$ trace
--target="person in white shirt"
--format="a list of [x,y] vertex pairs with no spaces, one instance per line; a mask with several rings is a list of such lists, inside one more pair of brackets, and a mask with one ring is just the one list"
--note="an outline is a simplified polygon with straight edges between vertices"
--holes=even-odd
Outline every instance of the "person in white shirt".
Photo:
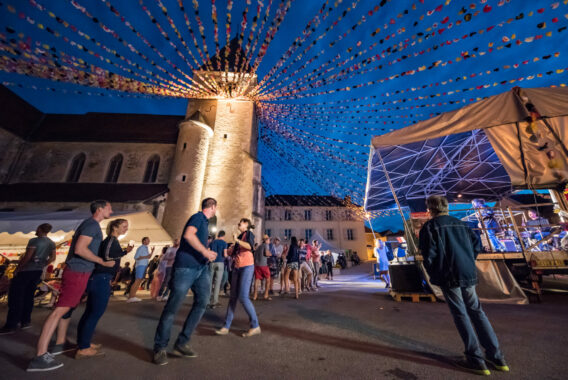
[[150,238],[145,236],[142,240],[142,244],[137,250],[134,259],[136,260],[135,265],[135,280],[130,289],[129,297],[127,301],[129,303],[136,302],[140,302],[142,299],[135,297],[141,283],[145,276],[147,267],[150,259],[154,251],[155,247],[149,248]]

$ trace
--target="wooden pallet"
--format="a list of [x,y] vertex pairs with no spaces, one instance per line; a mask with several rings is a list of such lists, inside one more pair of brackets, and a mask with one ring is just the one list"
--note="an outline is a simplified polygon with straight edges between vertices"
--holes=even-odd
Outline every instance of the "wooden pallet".
[[396,302],[402,302],[402,300],[410,300],[414,303],[419,302],[422,300],[425,301],[436,302],[436,298],[434,294],[424,293],[404,293],[396,292],[391,290],[389,293]]

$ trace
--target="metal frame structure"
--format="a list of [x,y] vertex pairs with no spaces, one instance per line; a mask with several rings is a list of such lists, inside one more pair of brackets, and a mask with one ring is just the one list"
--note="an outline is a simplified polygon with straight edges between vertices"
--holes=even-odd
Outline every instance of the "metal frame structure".
[[[483,130],[472,131],[400,146],[389,147],[371,150],[369,162],[365,209],[370,212],[394,206],[395,202],[393,195],[395,191],[401,204],[413,199],[423,199],[432,194],[445,195],[451,201],[466,201],[476,198],[483,198],[487,200],[499,200],[513,191],[510,179],[498,158]],[[390,177],[391,187],[385,173]]]

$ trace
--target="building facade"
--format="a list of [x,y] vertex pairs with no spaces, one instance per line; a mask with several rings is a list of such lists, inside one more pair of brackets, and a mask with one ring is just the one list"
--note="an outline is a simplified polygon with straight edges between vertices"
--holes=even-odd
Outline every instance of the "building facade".
[[299,239],[303,238],[311,241],[316,233],[332,245],[342,250],[356,252],[362,260],[370,259],[367,250],[367,246],[364,219],[361,207],[352,203],[348,199],[341,199],[330,196],[305,196],[283,195],[270,195],[265,202],[265,233],[273,237],[279,236],[284,242],[289,242],[291,236],[295,236]]
[[218,200],[218,216],[210,221],[211,233],[224,228],[230,240],[240,218],[250,218],[257,227],[256,231],[261,231],[264,212],[264,192],[261,184],[262,166],[257,160],[257,129],[256,114],[253,102],[244,100],[204,99],[189,99],[186,116],[112,114],[92,113],[77,115],[44,114],[4,87],[0,87],[0,107],[14,111],[0,115],[0,211],[54,211],[87,210],[89,202],[95,199],[105,199],[112,202],[114,210],[118,212],[150,211],[173,238],[179,236],[189,216],[200,210],[201,200],[207,196]]

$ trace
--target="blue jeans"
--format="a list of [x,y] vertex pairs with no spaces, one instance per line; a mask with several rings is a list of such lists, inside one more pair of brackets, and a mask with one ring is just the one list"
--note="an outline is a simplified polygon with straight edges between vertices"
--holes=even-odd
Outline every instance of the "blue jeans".
[[211,290],[210,283],[209,267],[206,265],[196,268],[173,268],[172,278],[170,282],[171,291],[170,295],[161,315],[155,336],[154,347],[155,352],[165,349],[168,345],[172,327],[175,315],[181,306],[190,288],[194,296],[194,302],[185,322],[182,330],[177,338],[176,345],[184,345],[189,341],[192,334],[204,313],[209,300]]
[[484,357],[479,344],[485,349],[486,357],[490,360],[504,359],[503,358],[496,335],[489,321],[482,308],[475,290],[475,285],[470,287],[442,288],[445,299],[448,305],[458,331],[465,345],[465,355],[470,362],[475,363],[484,363]]
[[111,287],[110,283],[113,279],[113,275],[109,273],[95,273],[89,280],[87,287],[87,292],[88,296],[86,308],[80,320],[78,325],[77,340],[79,349],[85,349],[90,347],[92,338],[97,324],[99,320],[106,310],[111,292]]
[[232,274],[231,288],[229,305],[227,310],[226,319],[224,327],[228,329],[230,328],[234,316],[237,300],[240,301],[249,317],[250,325],[251,328],[255,328],[259,326],[259,324],[257,316],[249,295],[254,273],[254,265],[233,269]]

